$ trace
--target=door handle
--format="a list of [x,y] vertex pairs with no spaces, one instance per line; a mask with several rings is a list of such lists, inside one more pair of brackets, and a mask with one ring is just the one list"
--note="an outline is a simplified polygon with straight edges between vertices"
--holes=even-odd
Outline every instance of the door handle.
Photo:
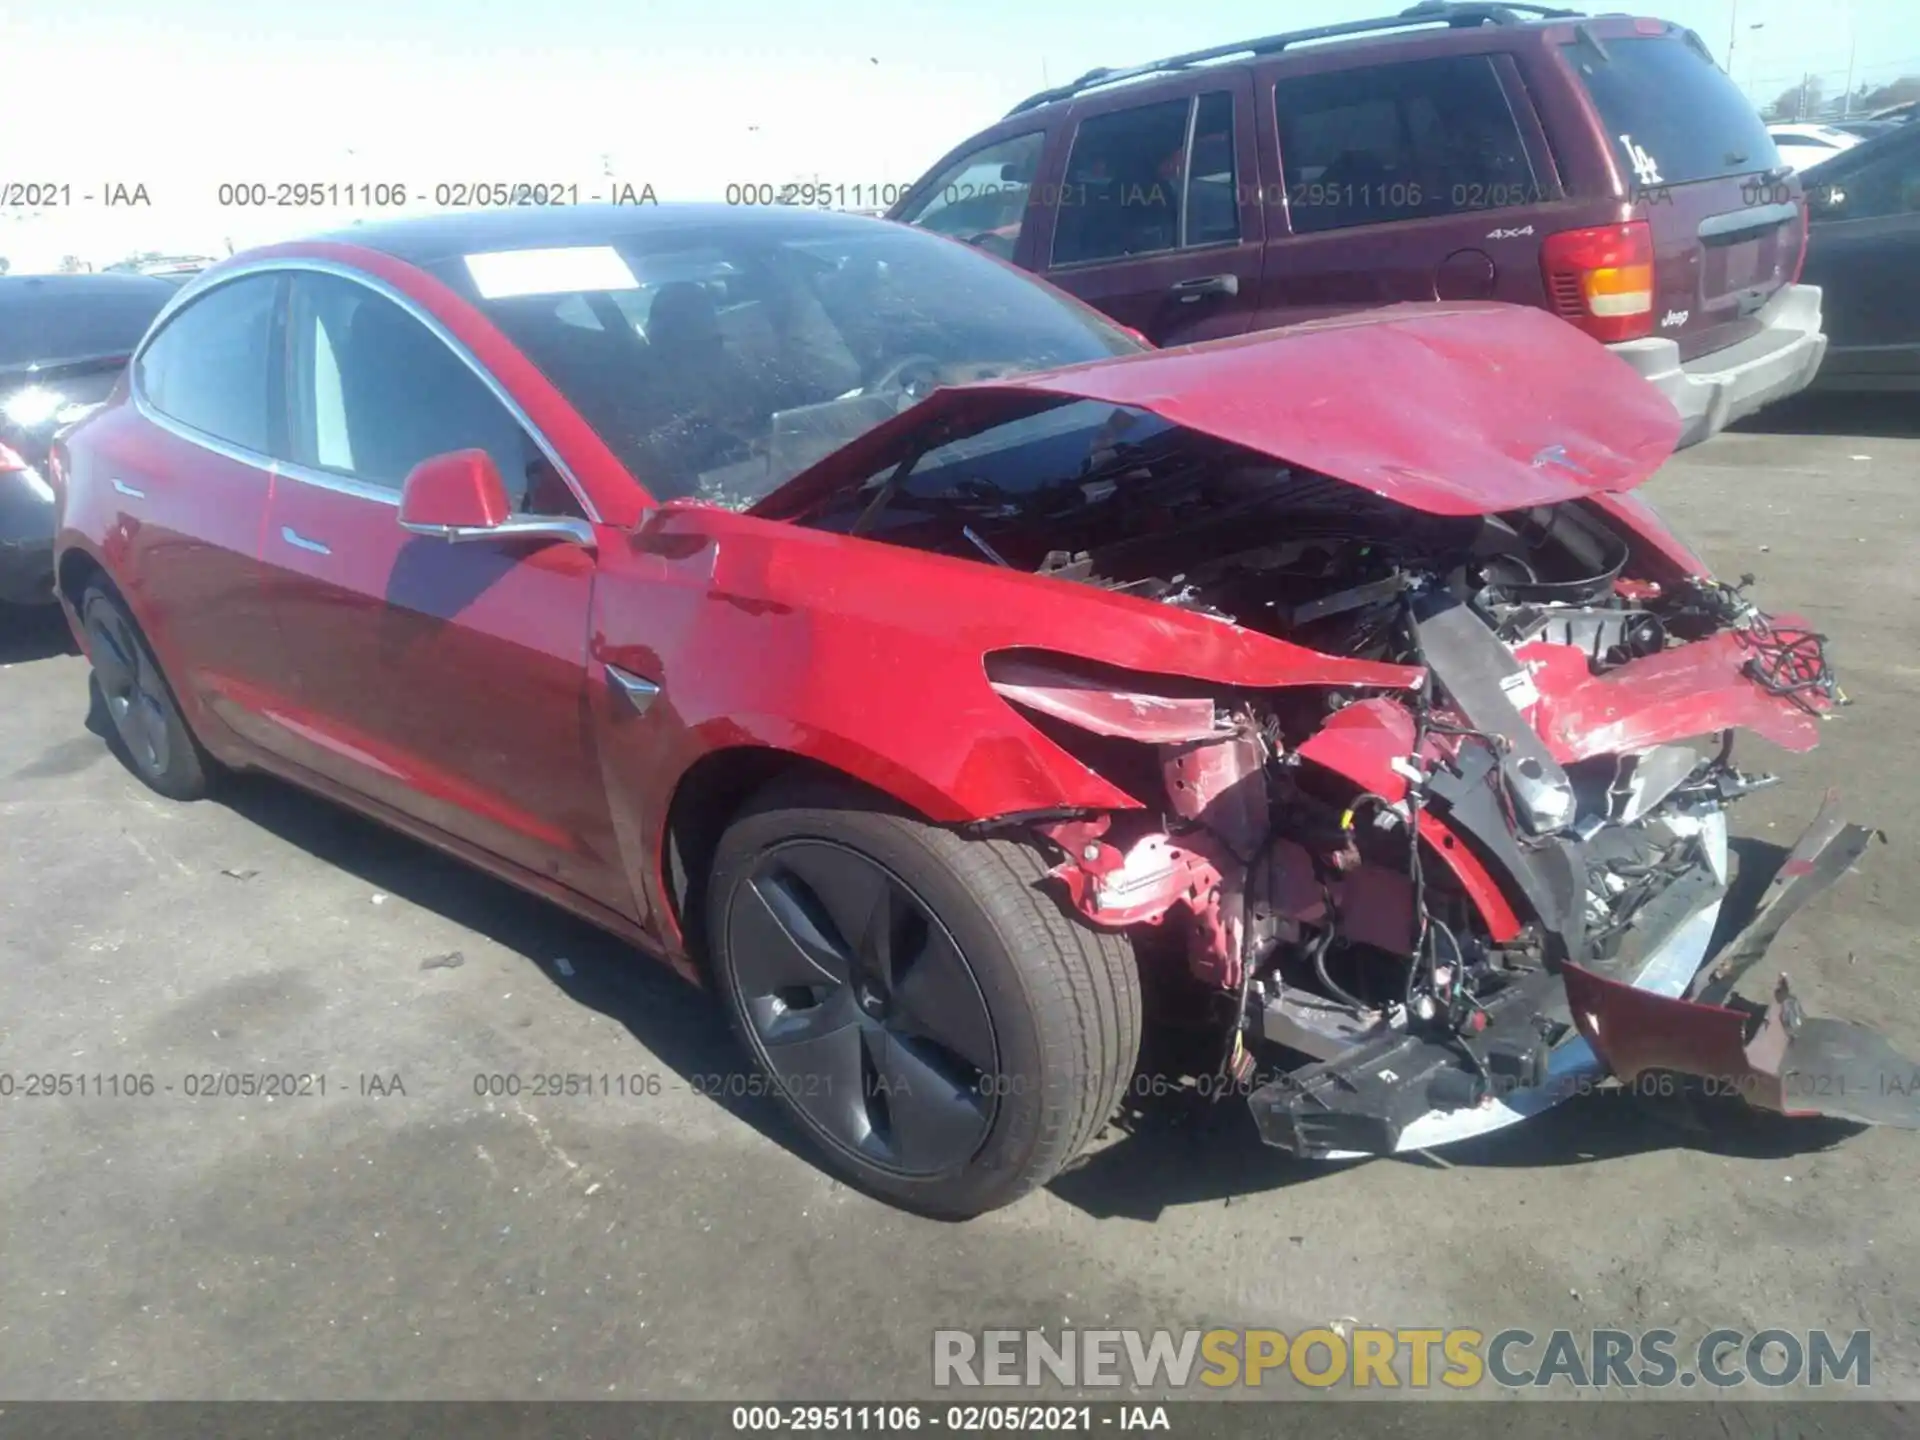
[[146,492],[115,477],[111,483],[114,490],[122,496],[137,499],[146,499]]
[[1225,274],[1187,279],[1176,282],[1170,288],[1170,292],[1183,303],[1190,303],[1207,296],[1218,295],[1234,296],[1239,292],[1239,277],[1235,274]]
[[330,546],[320,541],[307,538],[288,526],[282,526],[281,533],[283,540],[293,546],[316,554],[327,555],[332,554]]

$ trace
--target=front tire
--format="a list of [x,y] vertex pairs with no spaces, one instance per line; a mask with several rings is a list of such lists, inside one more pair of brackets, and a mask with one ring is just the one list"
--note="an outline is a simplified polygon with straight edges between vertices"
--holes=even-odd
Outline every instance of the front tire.
[[1057,1175],[1110,1118],[1135,1070],[1141,1029],[1140,981],[1129,941],[1075,922],[1040,884],[1048,868],[1034,846],[1006,838],[969,839],[900,812],[849,785],[809,779],[775,782],[735,818],[720,842],[706,896],[712,970],[738,1033],[783,1107],[816,1141],[832,1169],[860,1188],[918,1213],[959,1220],[1010,1203]]
[[121,599],[101,584],[89,585],[82,598],[81,615],[96,684],[114,732],[115,748],[123,761],[148,786],[166,797],[185,802],[203,797],[208,790],[208,761],[185,723],[172,690],[146,640]]

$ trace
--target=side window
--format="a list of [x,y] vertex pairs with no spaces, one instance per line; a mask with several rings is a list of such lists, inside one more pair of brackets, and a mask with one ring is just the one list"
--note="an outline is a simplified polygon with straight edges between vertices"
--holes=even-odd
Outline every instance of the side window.
[[1216,90],[1199,96],[1188,168],[1184,244],[1188,247],[1235,242],[1241,238],[1233,118],[1234,105],[1232,93]]
[[1171,250],[1177,247],[1192,99],[1185,97],[1097,115],[1081,123],[1075,134],[1060,195],[1051,259],[1053,267]]
[[415,464],[434,455],[467,448],[483,448],[494,458],[516,512],[579,515],[579,507],[557,470],[492,391],[443,341],[397,305],[359,284],[334,276],[304,273],[293,278],[288,313],[288,458],[299,465],[397,491]]
[[1532,203],[1541,198],[1517,125],[1489,57],[1462,56],[1301,76],[1276,82],[1275,99],[1280,151],[1293,233],[1307,233]]
[[1920,212],[1920,144],[1911,143],[1860,167],[1850,176],[1833,183],[1832,191],[1837,193],[1837,208],[1828,209],[1829,217],[1848,220],[1885,217]]
[[170,318],[139,358],[136,379],[142,396],[157,412],[211,437],[266,456],[274,449],[271,425],[275,346],[273,342],[280,277],[261,274],[226,283],[195,299]]
[[1041,157],[1046,132],[1038,131],[997,141],[958,160],[934,178],[898,219],[940,234],[974,243],[1003,259],[1011,259],[1024,221],[1030,192]]

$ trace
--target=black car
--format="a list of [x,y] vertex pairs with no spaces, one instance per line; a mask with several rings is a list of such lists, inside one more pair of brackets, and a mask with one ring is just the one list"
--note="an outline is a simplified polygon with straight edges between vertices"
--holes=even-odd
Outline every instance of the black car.
[[1901,122],[1891,119],[1844,119],[1828,122],[1832,128],[1866,139],[1878,138],[1883,135],[1897,132]]
[[1895,132],[1860,144],[1801,173],[1812,220],[1803,280],[1823,287],[1828,352],[1814,383],[1821,390],[1920,390],[1920,289],[1913,281],[1920,273],[1920,125],[1903,125]]
[[44,471],[53,434],[107,398],[138,340],[178,287],[164,280],[136,274],[0,276],[0,602],[27,604],[51,601],[55,494]]

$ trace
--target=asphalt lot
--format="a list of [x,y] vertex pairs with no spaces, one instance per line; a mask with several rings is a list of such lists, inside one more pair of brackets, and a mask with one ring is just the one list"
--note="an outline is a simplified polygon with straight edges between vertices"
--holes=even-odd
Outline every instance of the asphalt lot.
[[[50,616],[0,638],[0,1072],[150,1075],[172,1092],[0,1101],[0,1398],[897,1397],[928,1395],[934,1327],[1466,1325],[1872,1329],[1875,1394],[1920,1399],[1920,1134],[1761,1118],[1699,1132],[1649,1101],[1597,1095],[1436,1160],[1312,1166],[1261,1149],[1242,1110],[1156,1109],[1037,1197],[963,1227],[898,1214],[827,1180],[767,1102],[714,1094],[742,1071],[721,1021],[702,997],[586,925],[277,782],[242,778],[221,801],[176,807],[141,788],[87,727],[86,669]],[[1724,574],[1757,571],[1764,603],[1802,611],[1831,636],[1853,705],[1807,758],[1743,747],[1744,760],[1790,778],[1735,810],[1741,860],[1767,863],[1834,784],[1891,840],[1791,926],[1774,952],[1812,1012],[1873,1021],[1920,1057],[1920,892],[1912,865],[1920,775],[1912,760],[1920,665],[1912,628],[1920,593],[1920,434],[1895,402],[1806,404],[1682,455],[1647,492]],[[474,1077],[558,1071],[632,1077],[626,1097],[482,1098]],[[324,1075],[324,1096],[188,1098],[189,1076],[261,1071]]]

